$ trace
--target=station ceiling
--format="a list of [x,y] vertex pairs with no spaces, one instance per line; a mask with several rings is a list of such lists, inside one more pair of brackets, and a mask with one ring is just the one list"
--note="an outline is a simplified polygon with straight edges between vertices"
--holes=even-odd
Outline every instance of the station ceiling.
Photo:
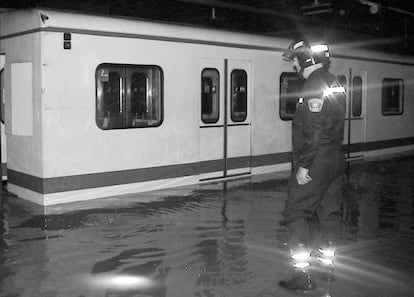
[[11,8],[43,7],[76,10],[94,13],[127,16],[204,26],[293,38],[298,35],[310,35],[314,38],[323,39],[328,43],[353,42],[359,46],[371,47],[381,50],[406,54],[414,54],[414,1],[408,0],[272,0],[115,0],[111,1],[105,0],[0,0],[0,7]]

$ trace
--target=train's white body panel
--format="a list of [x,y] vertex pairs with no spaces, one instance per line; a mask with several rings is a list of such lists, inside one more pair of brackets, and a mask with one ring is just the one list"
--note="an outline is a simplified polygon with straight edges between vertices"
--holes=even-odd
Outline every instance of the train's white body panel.
[[[280,78],[282,73],[292,72],[291,65],[282,60],[282,52],[290,42],[284,39],[127,19],[77,14],[48,10],[25,10],[0,14],[0,54],[5,54],[4,75],[4,109],[7,145],[8,190],[35,203],[46,205],[133,193],[218,179],[290,169],[291,121],[281,120],[279,113]],[[408,58],[332,47],[332,73],[346,77],[348,82],[356,75],[362,79],[362,99],[361,114],[346,121],[345,143],[350,147],[355,144],[360,148],[349,152],[349,157],[377,154],[387,150],[411,149],[414,143],[414,58]],[[105,62],[122,69],[123,65],[154,65],[162,70],[162,123],[158,126],[128,129],[103,129],[97,126],[97,68]],[[200,75],[204,69],[212,69],[219,74],[219,119],[213,124],[202,122],[200,115]],[[385,78],[404,79],[404,113],[396,116],[383,116],[381,109],[381,81]],[[240,119],[233,119],[231,101],[236,91],[231,88],[233,71],[239,71],[241,81],[246,74],[245,88],[237,90],[246,94],[246,116]],[[65,42],[69,42],[70,48],[64,49]],[[71,33],[68,40],[64,33]],[[120,98],[129,94],[121,93]]]

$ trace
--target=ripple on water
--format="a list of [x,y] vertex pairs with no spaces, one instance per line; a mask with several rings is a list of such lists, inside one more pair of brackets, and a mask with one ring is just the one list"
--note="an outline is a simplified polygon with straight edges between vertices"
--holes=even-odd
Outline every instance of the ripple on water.
[[[99,209],[83,205],[70,211],[45,214],[12,197],[6,197],[0,237],[0,296],[156,296],[183,297],[192,296],[239,297],[292,296],[277,287],[277,282],[288,274],[288,252],[283,244],[286,239],[281,213],[287,193],[287,179],[267,178],[253,179],[208,191],[201,186],[183,195],[172,195],[145,202],[136,202],[140,195],[124,200],[114,199]],[[337,296],[390,296],[390,288],[375,281],[376,287],[369,286],[379,271],[390,271],[381,278],[384,283],[397,284],[396,275],[405,281],[414,271],[414,225],[413,218],[414,192],[412,180],[414,164],[413,156],[389,160],[351,163],[349,177],[346,181],[344,215],[346,240],[340,250],[339,279],[331,288]],[[398,296],[409,296],[410,288],[402,286]],[[320,281],[321,290],[327,287]]]

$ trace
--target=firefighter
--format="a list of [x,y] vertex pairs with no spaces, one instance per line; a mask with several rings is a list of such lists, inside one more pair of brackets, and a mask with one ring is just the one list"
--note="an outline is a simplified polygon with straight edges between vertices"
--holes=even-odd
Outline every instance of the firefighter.
[[283,213],[285,221],[291,260],[294,272],[291,278],[279,282],[279,285],[287,289],[305,291],[314,289],[316,285],[309,272],[311,253],[312,249],[316,249],[321,263],[327,266],[327,271],[332,271],[333,265],[335,244],[341,235],[342,180],[345,169],[345,160],[342,148],[346,107],[346,100],[344,89],[338,82],[335,76],[329,72],[330,59],[328,45],[320,44],[311,46],[306,40],[299,40],[293,42],[283,56],[293,63],[294,68],[305,80],[292,123],[292,148],[293,152],[292,167],[292,173],[289,182],[288,196]]

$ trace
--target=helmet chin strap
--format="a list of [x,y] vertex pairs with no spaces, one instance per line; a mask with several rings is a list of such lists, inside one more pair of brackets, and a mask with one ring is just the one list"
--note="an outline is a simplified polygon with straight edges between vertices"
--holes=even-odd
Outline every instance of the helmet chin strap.
[[322,68],[323,66],[323,64],[321,63],[317,63],[319,64],[312,65],[305,68],[304,69],[302,75],[305,79],[307,79],[311,73],[318,69]]

